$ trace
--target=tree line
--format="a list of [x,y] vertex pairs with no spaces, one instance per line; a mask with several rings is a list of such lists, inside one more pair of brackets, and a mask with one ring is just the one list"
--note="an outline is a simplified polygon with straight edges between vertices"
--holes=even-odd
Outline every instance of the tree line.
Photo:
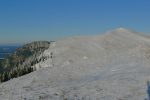
[[14,68],[9,71],[5,71],[0,73],[0,82],[5,82],[11,79],[16,78],[29,73],[33,72],[35,69],[32,67],[25,67],[19,68],[21,67],[18,67]]

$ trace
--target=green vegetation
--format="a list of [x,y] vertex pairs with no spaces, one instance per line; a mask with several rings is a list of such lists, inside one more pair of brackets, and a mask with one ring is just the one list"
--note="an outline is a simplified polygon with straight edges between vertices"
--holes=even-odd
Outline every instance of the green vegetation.
[[35,70],[31,67],[25,67],[21,68],[17,67],[18,68],[15,68],[11,70],[8,72],[4,72],[0,73],[0,82],[4,82],[9,80],[13,78],[17,78],[18,77],[29,73],[34,71]]

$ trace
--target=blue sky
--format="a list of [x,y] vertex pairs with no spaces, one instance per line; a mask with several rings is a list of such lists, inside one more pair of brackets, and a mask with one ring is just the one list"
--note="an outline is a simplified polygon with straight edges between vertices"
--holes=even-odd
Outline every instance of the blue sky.
[[150,0],[0,0],[0,44],[17,43],[24,43],[37,40],[55,40],[66,37],[70,36],[81,35],[88,35],[104,33],[105,31],[114,29],[119,27],[123,27],[146,33],[150,33]]

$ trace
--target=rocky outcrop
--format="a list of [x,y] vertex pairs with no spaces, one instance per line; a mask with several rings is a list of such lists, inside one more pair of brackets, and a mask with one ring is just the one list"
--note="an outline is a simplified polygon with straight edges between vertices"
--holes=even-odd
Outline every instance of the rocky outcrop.
[[51,42],[45,41],[36,41],[25,45],[24,47],[27,48],[32,49],[45,48],[49,48],[49,46],[52,41]]

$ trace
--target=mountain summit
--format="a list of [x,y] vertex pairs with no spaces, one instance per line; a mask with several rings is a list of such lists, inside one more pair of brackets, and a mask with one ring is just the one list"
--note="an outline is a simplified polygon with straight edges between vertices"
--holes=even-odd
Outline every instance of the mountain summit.
[[122,32],[129,32],[129,29],[124,28],[122,27],[115,29],[115,31]]
[[95,36],[88,36],[76,37],[68,38],[54,42],[36,58],[48,58],[38,62],[37,64],[33,65],[37,70],[27,75],[11,80],[0,85],[0,98],[3,100],[11,98],[11,100],[25,99],[26,100],[39,100],[37,99],[46,100],[71,100],[69,99],[78,100],[139,100],[144,100],[147,96],[147,83],[150,79],[150,39],[142,36],[126,29],[120,28],[113,31],[107,33],[103,35]]
[[109,33],[113,33],[118,34],[116,33],[123,34],[136,34],[140,33],[133,30],[120,27],[121,28],[117,28],[113,30],[106,32]]

